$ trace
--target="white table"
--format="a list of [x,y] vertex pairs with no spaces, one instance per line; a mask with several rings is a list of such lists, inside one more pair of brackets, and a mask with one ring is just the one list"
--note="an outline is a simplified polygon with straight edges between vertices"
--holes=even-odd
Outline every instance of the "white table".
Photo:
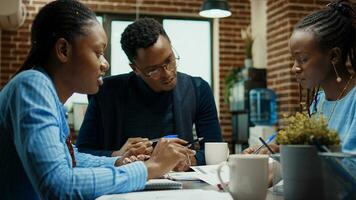
[[[218,188],[208,184],[202,181],[181,181],[183,184],[183,190],[165,190],[145,191],[141,191],[123,194],[115,195],[105,195],[98,198],[98,200],[149,200],[153,199],[158,200],[156,199],[162,200],[166,199],[189,200],[219,200],[223,199],[228,200],[232,200],[232,197],[228,194],[222,191],[218,191]],[[270,190],[267,194],[266,200],[283,200],[284,197],[273,194]]]
[[[183,183],[183,189],[195,189],[212,190],[218,190],[218,188],[208,184],[202,181],[179,181]],[[274,193],[269,190],[268,189],[266,200],[282,200],[284,199],[283,196],[274,194]]]

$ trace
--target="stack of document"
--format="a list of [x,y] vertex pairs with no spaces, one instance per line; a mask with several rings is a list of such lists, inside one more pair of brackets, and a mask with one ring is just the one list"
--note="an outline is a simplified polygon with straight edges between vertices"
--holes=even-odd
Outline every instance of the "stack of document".
[[167,179],[152,179],[148,181],[147,180],[144,190],[160,190],[177,189],[181,189],[183,188],[183,184],[180,182],[175,181]]
[[[221,183],[219,182],[217,171],[219,165],[206,165],[204,166],[191,166],[191,169],[195,170],[193,171],[195,172],[171,172],[166,175],[165,178],[172,180],[179,181],[186,181],[201,180],[211,185],[216,186]],[[224,182],[225,183],[229,181],[229,168],[226,166],[224,166],[221,171],[221,175]]]
[[165,177],[171,180],[180,181],[189,181],[200,180],[198,176],[197,172],[169,172]]

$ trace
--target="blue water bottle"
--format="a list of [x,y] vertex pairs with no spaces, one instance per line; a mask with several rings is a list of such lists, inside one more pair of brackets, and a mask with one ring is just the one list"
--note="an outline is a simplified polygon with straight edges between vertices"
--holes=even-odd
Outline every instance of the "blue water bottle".
[[249,91],[250,118],[251,122],[255,125],[274,125],[277,123],[276,102],[276,95],[274,91],[269,89],[263,88],[256,88],[258,89],[253,89]]

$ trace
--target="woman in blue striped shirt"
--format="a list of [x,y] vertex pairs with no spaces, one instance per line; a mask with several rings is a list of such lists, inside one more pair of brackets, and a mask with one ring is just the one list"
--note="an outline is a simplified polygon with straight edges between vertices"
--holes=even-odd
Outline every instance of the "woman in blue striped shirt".
[[169,171],[187,156],[192,156],[195,152],[180,145],[185,142],[177,139],[173,142],[163,139],[159,142],[148,160],[135,162],[124,165],[124,163],[146,158],[142,156],[133,157],[129,155],[120,158],[98,157],[78,152],[75,147],[70,144],[69,135],[69,129],[65,118],[64,103],[74,92],[91,94],[96,93],[103,82],[102,77],[109,68],[108,63],[102,54],[107,44],[107,37],[93,12],[81,3],[71,0],[58,0],[48,4],[40,10],[33,23],[31,34],[31,50],[26,60],[19,71],[3,89],[0,94],[0,169],[0,189],[1,199],[92,199],[104,194],[127,192],[142,189],[148,179],[161,176]]

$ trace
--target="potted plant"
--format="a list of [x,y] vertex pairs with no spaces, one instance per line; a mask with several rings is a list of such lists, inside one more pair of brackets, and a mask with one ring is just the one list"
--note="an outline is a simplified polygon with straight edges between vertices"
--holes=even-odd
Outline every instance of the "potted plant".
[[252,35],[252,33],[251,26],[246,27],[248,28],[242,29],[241,30],[241,37],[244,41],[245,55],[246,56],[244,62],[246,68],[254,66],[253,65],[252,54],[252,50],[254,39]]
[[233,105],[234,104],[236,103],[237,99],[237,95],[235,94],[237,91],[237,83],[245,78],[243,76],[241,73],[241,72],[243,68],[235,68],[233,69],[232,69],[225,79],[224,84],[224,101],[230,105],[230,110],[236,110]]
[[284,129],[278,132],[277,138],[277,142],[280,146],[282,170],[282,175],[284,182],[284,197],[287,199],[293,199],[297,198],[304,199],[323,199],[323,182],[322,165],[320,157],[318,155],[318,149],[316,148],[316,144],[319,146],[325,145],[326,146],[332,146],[339,145],[340,140],[336,132],[328,129],[327,122],[324,117],[313,117],[309,118],[306,114],[296,113],[296,114],[286,119],[287,125]]
[[242,38],[244,42],[245,54],[244,67],[236,68],[232,69],[225,79],[224,96],[224,101],[230,105],[230,110],[237,110],[237,106],[236,108],[237,103],[236,101],[238,97],[238,87],[237,83],[242,80],[244,80],[247,76],[247,70],[243,68],[248,68],[253,66],[252,55],[252,48],[254,40],[253,36],[252,38],[251,26],[249,26],[244,29],[241,29],[241,38]]
[[334,130],[330,130],[324,117],[323,116],[319,117],[310,117],[306,114],[297,112],[296,114],[286,118],[286,122],[287,126],[283,129],[278,132],[277,138],[277,142],[282,145],[314,145],[316,141],[320,142],[322,145],[331,146],[335,145],[339,145],[340,141],[338,135]]

